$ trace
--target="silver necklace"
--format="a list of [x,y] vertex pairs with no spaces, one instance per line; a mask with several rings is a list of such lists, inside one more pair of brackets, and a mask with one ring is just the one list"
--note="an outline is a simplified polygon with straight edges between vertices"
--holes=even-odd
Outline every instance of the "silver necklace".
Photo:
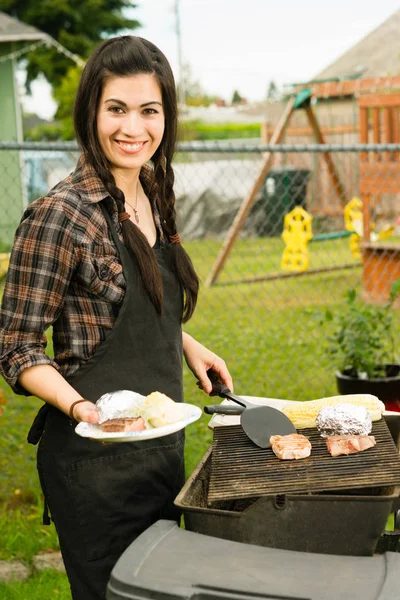
[[136,223],[139,224],[140,221],[137,207],[138,201],[138,194],[139,184],[139,180],[138,178],[136,189],[136,196],[135,207],[134,207],[127,201],[125,201],[133,211]]

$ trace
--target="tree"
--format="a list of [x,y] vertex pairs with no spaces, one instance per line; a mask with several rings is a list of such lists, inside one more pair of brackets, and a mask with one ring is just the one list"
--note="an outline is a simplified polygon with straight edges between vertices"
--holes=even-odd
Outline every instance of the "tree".
[[[124,8],[133,8],[137,7],[128,0],[0,0],[0,10],[25,23],[33,26],[48,34],[68,50],[84,59],[88,57],[90,53],[104,38],[139,27],[140,23],[136,20],[126,18],[122,12]],[[61,53],[54,46],[41,46],[23,57],[26,62],[26,87],[29,94],[31,83],[42,73],[52,87],[54,97],[58,104],[56,115],[57,125],[42,125],[31,135],[36,136],[42,134],[53,139],[58,131],[61,138],[69,140],[74,137],[72,117],[74,100],[81,70],[66,56]]]
[[234,90],[232,98],[231,104],[239,104],[242,102],[242,98],[238,91],[236,90]]
[[[119,33],[125,29],[135,29],[140,25],[139,21],[126,18],[122,12],[124,8],[133,8],[137,7],[128,0],[0,0],[0,10],[25,23],[33,26],[48,34],[71,52],[86,59],[94,47],[106,37]],[[43,46],[26,55],[27,65],[27,76],[26,83],[28,91],[31,83],[41,72],[53,87],[58,87],[71,65],[71,59],[58,52],[56,48]]]
[[178,90],[180,85],[184,84],[185,98],[186,105],[191,106],[208,106],[217,100],[217,96],[208,94],[203,88],[200,82],[194,78],[190,64],[183,64],[182,82],[178,83]]
[[280,93],[278,88],[276,84],[272,79],[269,83],[267,91],[267,100],[271,102],[274,102],[280,99]]
[[61,127],[61,137],[65,140],[70,140],[74,138],[73,114],[75,97],[78,86],[82,68],[77,66],[73,66],[68,71],[58,87],[54,89],[54,98],[58,104],[56,116],[60,123]]

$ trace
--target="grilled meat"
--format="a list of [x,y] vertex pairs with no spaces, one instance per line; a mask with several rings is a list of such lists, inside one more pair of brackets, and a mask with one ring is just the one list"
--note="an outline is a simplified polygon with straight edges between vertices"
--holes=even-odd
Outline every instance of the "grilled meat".
[[277,457],[282,460],[289,460],[307,458],[311,453],[311,443],[306,436],[299,434],[290,434],[283,436],[277,435],[271,436],[270,441],[272,450]]
[[143,417],[129,418],[119,418],[111,419],[99,424],[100,429],[104,432],[131,432],[142,431],[146,429],[145,423]]
[[368,449],[377,444],[374,436],[362,435],[339,435],[326,438],[326,443],[328,450],[332,456],[346,455],[360,452]]

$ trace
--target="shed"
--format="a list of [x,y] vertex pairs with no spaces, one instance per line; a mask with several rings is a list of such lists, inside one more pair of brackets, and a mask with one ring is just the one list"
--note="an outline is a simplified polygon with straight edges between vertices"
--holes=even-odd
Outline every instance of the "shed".
[[[0,142],[23,142],[21,111],[15,74],[16,59],[25,51],[43,43],[48,39],[48,35],[31,26],[25,24],[3,12],[0,12],[0,103],[3,117],[0,121]],[[1,213],[0,226],[0,252],[8,250],[12,242],[13,234],[20,219],[21,214],[27,203],[25,187],[23,176],[23,164],[18,150],[7,149],[0,151],[0,170],[3,193],[0,197],[0,209]]]

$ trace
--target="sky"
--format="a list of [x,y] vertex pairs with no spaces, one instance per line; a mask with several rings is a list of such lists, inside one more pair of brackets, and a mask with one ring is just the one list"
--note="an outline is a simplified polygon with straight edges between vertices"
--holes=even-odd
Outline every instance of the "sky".
[[[143,26],[132,33],[149,39],[161,49],[170,61],[175,77],[179,80],[179,56],[176,29],[176,3],[179,5],[182,63],[189,65],[193,81],[198,81],[207,94],[218,95],[230,102],[234,89],[250,101],[259,101],[265,99],[269,82],[273,80],[279,85],[312,79],[320,71],[378,26],[400,8],[400,0],[337,0],[330,2],[318,0],[228,0],[135,0],[137,8],[128,10],[128,15],[139,20]],[[23,99],[24,110],[37,113],[43,118],[51,118],[55,109],[48,86],[41,80],[35,84],[33,97]]]

